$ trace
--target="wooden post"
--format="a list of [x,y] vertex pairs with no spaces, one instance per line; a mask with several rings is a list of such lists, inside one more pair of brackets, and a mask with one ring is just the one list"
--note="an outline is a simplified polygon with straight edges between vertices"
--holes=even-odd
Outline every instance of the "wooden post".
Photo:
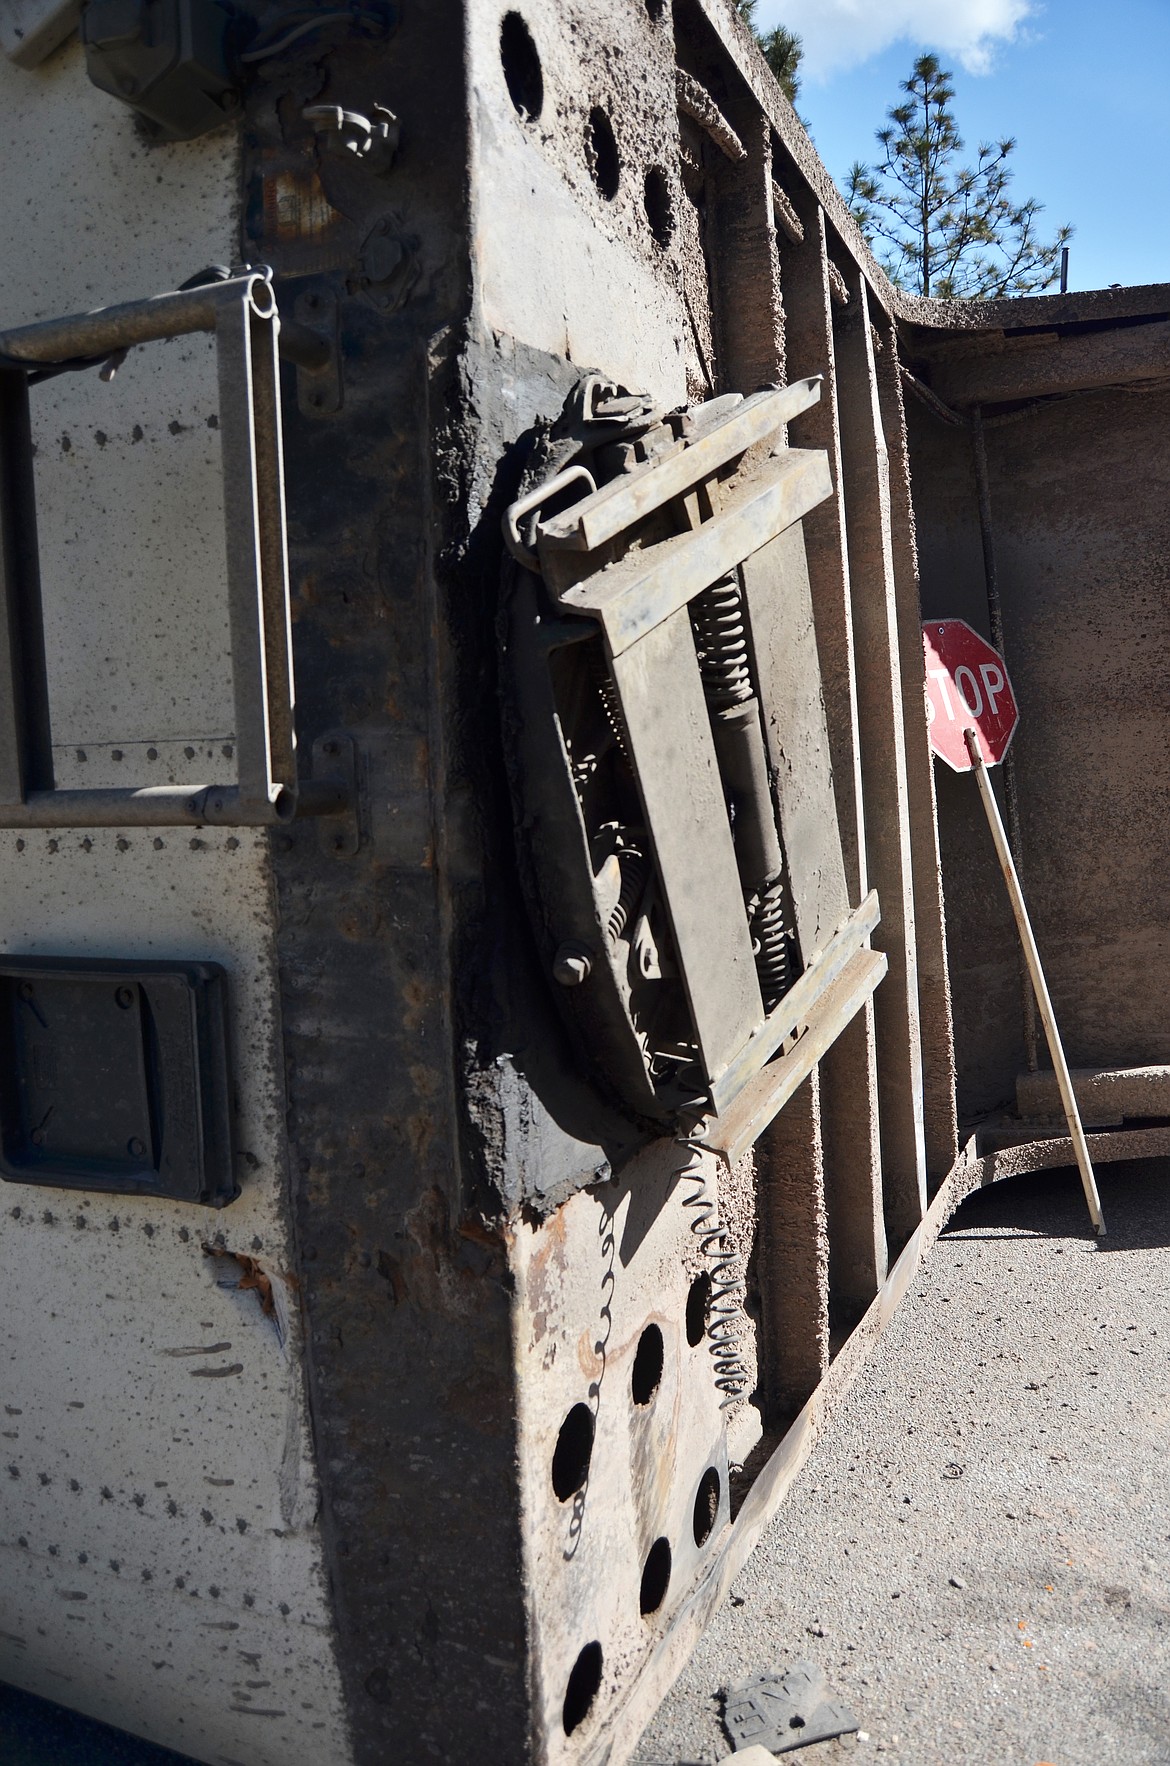
[[1032,928],[1004,826],[973,727],[967,727],[964,736],[1006,884],[1052,1060],[1091,1219],[1098,1237],[1105,1236],[1105,1226],[1090,1157],[1072,1084]]

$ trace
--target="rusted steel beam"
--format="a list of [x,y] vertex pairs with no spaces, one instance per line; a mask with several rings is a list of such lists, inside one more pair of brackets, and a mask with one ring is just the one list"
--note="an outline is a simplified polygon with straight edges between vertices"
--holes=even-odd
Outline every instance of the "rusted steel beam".
[[693,75],[680,68],[677,72],[677,93],[679,109],[699,125],[727,159],[736,164],[747,158],[747,149],[710,94]]

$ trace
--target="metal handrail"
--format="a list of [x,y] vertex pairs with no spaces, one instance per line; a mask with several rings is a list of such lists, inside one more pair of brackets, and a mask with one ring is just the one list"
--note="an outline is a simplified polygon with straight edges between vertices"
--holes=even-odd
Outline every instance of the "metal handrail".
[[[128,303],[0,331],[0,827],[86,827],[190,824],[261,825],[287,821],[297,814],[341,814],[345,787],[302,788],[297,772],[278,352],[282,323],[268,271],[248,270],[238,275]],[[201,331],[216,337],[223,464],[228,596],[238,763],[237,784],[117,790],[56,790],[53,775],[47,671],[40,585],[28,385],[39,369],[107,361],[138,345]],[[304,326],[285,326],[293,358],[304,365],[328,347]]]

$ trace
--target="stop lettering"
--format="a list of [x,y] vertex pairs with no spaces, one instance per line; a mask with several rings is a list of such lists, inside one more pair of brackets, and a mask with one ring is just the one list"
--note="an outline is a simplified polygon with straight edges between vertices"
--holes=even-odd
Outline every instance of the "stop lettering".
[[956,772],[971,771],[972,765],[963,732],[973,726],[985,765],[992,766],[1003,761],[1020,716],[1003,657],[963,619],[926,621],[923,627],[926,675],[926,711],[931,748]]

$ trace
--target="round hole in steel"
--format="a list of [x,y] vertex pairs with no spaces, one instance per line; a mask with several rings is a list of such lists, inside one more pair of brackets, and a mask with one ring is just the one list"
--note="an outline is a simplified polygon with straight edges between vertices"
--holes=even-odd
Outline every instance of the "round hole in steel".
[[553,1456],[551,1472],[554,1491],[560,1502],[566,1502],[584,1486],[589,1473],[595,1430],[593,1414],[586,1404],[578,1403],[569,1411],[560,1428]]
[[640,1611],[643,1616],[650,1616],[660,1608],[668,1590],[672,1567],[672,1556],[669,1543],[665,1537],[659,1537],[652,1546],[644,1564],[640,1587]]
[[660,1384],[664,1366],[664,1344],[661,1330],[656,1324],[650,1324],[642,1332],[635,1355],[631,1378],[631,1392],[635,1405],[644,1406],[651,1402]]
[[702,1270],[691,1282],[688,1292],[685,1310],[685,1326],[687,1342],[693,1348],[702,1342],[706,1332],[712,1285],[710,1273]]
[[669,246],[675,232],[675,218],[669,183],[663,170],[659,167],[651,167],[646,174],[644,184],[644,205],[651,232],[657,244],[664,249]]
[[693,1534],[696,1546],[702,1547],[711,1536],[718,1513],[720,1494],[720,1477],[716,1468],[710,1467],[704,1472],[696,1493],[693,1514]]
[[510,11],[504,17],[501,28],[500,47],[501,61],[507,88],[515,109],[524,121],[536,120],[542,114],[544,93],[543,76],[539,55],[527,24],[518,12]]
[[564,1700],[562,1718],[565,1735],[571,1735],[588,1716],[601,1683],[603,1660],[602,1648],[598,1641],[592,1641],[582,1649],[571,1672]]
[[587,157],[590,171],[596,185],[606,199],[611,200],[616,196],[620,182],[620,160],[615,136],[608,113],[599,105],[590,110],[586,132]]

